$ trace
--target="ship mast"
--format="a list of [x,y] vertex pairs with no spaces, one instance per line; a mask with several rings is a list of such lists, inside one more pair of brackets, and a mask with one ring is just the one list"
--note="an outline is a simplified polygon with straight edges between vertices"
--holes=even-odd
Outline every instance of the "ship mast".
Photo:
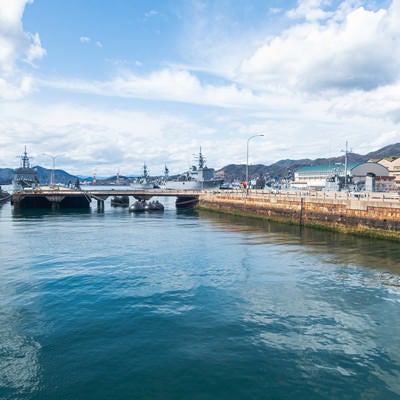
[[21,158],[21,167],[24,168],[30,168],[30,164],[28,154],[27,156],[26,144],[25,146],[24,154]]
[[202,154],[202,150],[200,145],[199,159],[198,157],[199,167],[199,169],[203,169],[205,167],[205,163],[206,161],[204,156]]
[[167,165],[165,165],[164,170],[164,178],[166,182],[169,178],[169,168],[168,170]]
[[146,164],[144,162],[143,169],[143,176],[144,178],[148,178],[148,172]]

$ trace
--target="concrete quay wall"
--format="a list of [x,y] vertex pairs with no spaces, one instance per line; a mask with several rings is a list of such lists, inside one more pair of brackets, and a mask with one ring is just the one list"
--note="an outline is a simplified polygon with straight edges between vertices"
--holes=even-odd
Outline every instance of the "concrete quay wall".
[[398,194],[384,193],[355,193],[333,192],[291,192],[293,191],[275,193],[260,191],[252,191],[248,193],[241,191],[204,192],[200,197],[199,207],[202,208],[243,215],[254,216],[271,220],[307,226],[311,226],[376,237],[382,237],[400,240],[400,200]]

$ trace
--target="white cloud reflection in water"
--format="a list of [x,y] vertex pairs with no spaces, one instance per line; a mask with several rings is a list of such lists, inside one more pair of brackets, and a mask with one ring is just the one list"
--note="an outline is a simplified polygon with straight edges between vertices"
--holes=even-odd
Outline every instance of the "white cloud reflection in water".
[[[303,256],[292,249],[290,269],[277,264],[271,257],[265,262],[263,274],[258,269],[249,279],[260,278],[264,273],[267,278],[251,290],[243,290],[243,318],[246,324],[258,325],[254,343],[281,353],[293,353],[293,361],[307,375],[318,376],[320,370],[334,370],[342,378],[359,375],[360,368],[369,371],[384,383],[394,393],[400,393],[400,370],[389,367],[389,365],[400,365],[399,341],[392,338],[400,336],[397,326],[388,326],[387,322],[394,318],[400,298],[400,293],[397,289],[398,279],[395,275],[373,270],[362,270],[355,265],[339,266],[327,258],[314,257],[310,264],[312,255],[308,253],[308,263],[304,264]],[[376,364],[377,358],[386,360],[387,366]],[[256,267],[247,258],[246,263],[250,271]]]

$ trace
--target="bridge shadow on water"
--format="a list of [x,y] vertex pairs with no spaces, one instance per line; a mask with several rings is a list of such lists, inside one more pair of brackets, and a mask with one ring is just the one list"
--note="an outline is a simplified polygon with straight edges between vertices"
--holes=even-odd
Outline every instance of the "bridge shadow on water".
[[89,208],[65,208],[57,210],[46,208],[34,208],[32,209],[13,209],[12,214],[13,218],[17,219],[21,218],[26,219],[39,219],[51,216],[70,215],[89,215],[93,213],[93,210]]

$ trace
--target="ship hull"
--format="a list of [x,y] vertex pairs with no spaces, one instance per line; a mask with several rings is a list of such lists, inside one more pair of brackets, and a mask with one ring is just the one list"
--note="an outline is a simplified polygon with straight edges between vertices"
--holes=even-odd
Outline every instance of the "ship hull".
[[131,185],[130,185],[133,190],[139,190],[154,189],[158,187],[153,183],[131,183]]
[[215,180],[213,181],[167,181],[165,185],[166,190],[167,189],[180,190],[198,190],[217,189],[219,188],[222,182],[223,181],[217,180],[219,181]]

